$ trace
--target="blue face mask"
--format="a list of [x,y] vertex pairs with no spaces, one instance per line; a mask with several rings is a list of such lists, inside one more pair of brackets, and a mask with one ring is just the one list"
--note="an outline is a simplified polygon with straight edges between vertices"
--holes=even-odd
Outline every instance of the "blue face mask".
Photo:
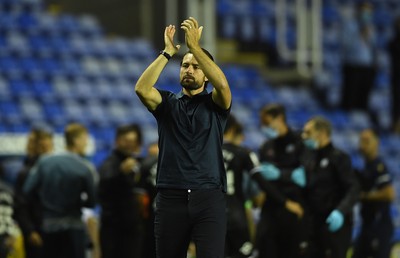
[[312,139],[307,139],[305,140],[304,141],[304,145],[308,148],[314,150],[318,148],[318,142],[316,140]]
[[278,137],[279,135],[278,131],[270,127],[266,126],[262,126],[261,131],[262,129],[263,134],[268,138],[270,139],[274,139]]

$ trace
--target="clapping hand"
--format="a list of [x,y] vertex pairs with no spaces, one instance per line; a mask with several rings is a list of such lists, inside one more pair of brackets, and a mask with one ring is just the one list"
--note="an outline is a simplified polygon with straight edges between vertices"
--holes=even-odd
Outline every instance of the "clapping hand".
[[192,48],[200,47],[199,44],[203,28],[203,26],[199,27],[198,23],[196,19],[192,17],[189,17],[189,18],[185,20],[181,23],[181,27],[185,32],[185,40],[187,45],[189,49],[194,49]]

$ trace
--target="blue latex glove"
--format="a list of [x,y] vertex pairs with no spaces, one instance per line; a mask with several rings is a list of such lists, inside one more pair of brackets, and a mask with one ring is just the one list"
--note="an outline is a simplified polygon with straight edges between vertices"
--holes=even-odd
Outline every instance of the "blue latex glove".
[[275,166],[269,163],[262,163],[260,166],[260,172],[265,179],[270,180],[276,180],[280,177],[280,173],[281,173],[279,169]]
[[306,183],[306,176],[305,171],[303,167],[298,167],[292,171],[291,178],[294,183],[301,187],[305,187]]
[[338,231],[343,225],[344,221],[344,217],[342,213],[338,210],[337,211],[336,209],[332,211],[326,220],[326,223],[330,225],[328,225],[329,231],[334,232]]

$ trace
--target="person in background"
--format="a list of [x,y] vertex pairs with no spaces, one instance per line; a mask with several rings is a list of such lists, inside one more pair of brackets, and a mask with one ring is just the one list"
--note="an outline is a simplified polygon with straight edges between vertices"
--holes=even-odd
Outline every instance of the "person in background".
[[[222,258],[224,254],[224,248],[226,228],[226,202],[225,198],[226,186],[226,177],[222,154],[223,131],[230,112],[232,96],[228,82],[223,72],[213,60],[211,54],[200,46],[200,40],[203,28],[194,17],[190,17],[181,23],[180,27],[185,32],[185,41],[189,51],[184,54],[180,68],[180,84],[182,89],[178,94],[158,89],[154,87],[159,77],[171,58],[179,51],[180,45],[174,45],[175,26],[170,25],[165,28],[164,35],[165,48],[147,68],[140,77],[135,86],[135,91],[142,102],[157,120],[159,136],[159,155],[157,173],[157,189],[155,223],[156,251],[159,258],[169,258],[186,257],[188,246],[191,240],[196,244],[196,258]],[[208,83],[212,83],[213,89],[209,94],[206,89]]]
[[140,172],[140,160],[137,158],[141,150],[142,140],[142,132],[138,125],[132,125],[124,125],[117,128],[115,138],[114,149],[111,153],[102,163],[99,167],[100,178],[98,192],[99,202],[101,207],[100,222],[100,241],[102,257],[105,258],[115,258],[113,257],[128,258],[141,257],[142,240],[143,230],[142,220],[140,212],[139,197],[143,191],[138,187]]
[[95,186],[97,179],[97,173],[93,165],[85,158],[88,141],[88,131],[82,124],[72,123],[65,127],[64,134],[66,145],[66,152],[59,154],[49,155],[40,159],[30,171],[23,188],[24,193],[29,196],[34,195],[39,196],[42,212],[42,227],[41,227],[43,242],[43,258],[85,258],[86,242],[87,244],[86,229],[82,217],[82,207],[94,207],[95,203]]
[[395,198],[395,190],[392,184],[392,177],[379,155],[379,136],[374,130],[366,129],[360,133],[360,141],[359,145],[360,151],[365,160],[365,168],[357,173],[361,187],[361,217],[362,221],[360,233],[355,242],[353,258],[389,258],[392,246],[392,238],[394,231],[394,227],[391,215],[391,204]]
[[244,138],[243,126],[237,121],[233,115],[229,116],[224,133],[223,155],[226,169],[227,181],[227,229],[225,249],[225,257],[237,258],[250,257],[253,252],[253,234],[255,225],[246,201],[254,200],[256,205],[260,205],[259,201],[264,199],[256,184],[251,178],[250,172],[260,163],[256,154],[241,145]]
[[355,204],[359,199],[359,185],[351,165],[350,157],[342,151],[334,147],[331,141],[332,127],[329,121],[322,117],[312,117],[304,126],[303,133],[304,144],[311,150],[304,159],[304,164],[307,174],[307,206],[309,207],[311,219],[310,258],[345,258],[351,242],[353,215],[353,208]]
[[400,134],[400,76],[400,72],[399,74],[400,68],[400,15],[395,20],[393,28],[393,32],[394,36],[390,41],[388,47],[388,51],[390,58],[391,64],[391,68],[390,72],[391,76],[391,94],[392,100],[391,98],[392,114],[392,125],[394,132]]
[[41,258],[42,239],[40,230],[42,217],[41,210],[41,205],[37,196],[24,196],[23,191],[23,187],[31,169],[36,163],[42,155],[50,154],[53,150],[53,140],[52,133],[47,130],[40,128],[35,128],[29,133],[27,141],[26,151],[27,155],[24,161],[23,168],[18,173],[14,188],[16,197],[25,210],[26,216],[19,222],[24,238],[24,244],[27,258]]
[[156,184],[157,172],[158,156],[159,150],[157,141],[148,145],[147,157],[143,161],[141,165],[141,169],[140,184],[142,188],[146,190],[146,198],[143,200],[147,200],[143,204],[144,229],[145,233],[143,249],[143,258],[156,258],[155,247],[154,227],[155,209],[155,200],[157,192]]
[[[290,128],[286,121],[286,112],[284,106],[273,103],[265,106],[261,109],[260,116],[260,121],[262,126],[262,130],[267,139],[262,145],[259,150],[259,156],[261,163],[261,173],[266,178],[279,194],[280,198],[276,200],[269,198],[268,192],[262,211],[260,221],[258,227],[257,242],[259,254],[261,258],[268,257],[268,258],[305,257],[308,247],[308,232],[305,194],[306,180],[306,176],[301,159],[303,154],[304,148],[303,142],[300,133],[297,133]],[[293,205],[298,209],[290,209]]]
[[373,24],[373,5],[366,0],[357,4],[355,16],[344,20],[342,35],[342,78],[341,107],[345,110],[360,110],[368,112],[369,110],[368,106],[370,93],[374,85],[376,73],[376,47]]
[[15,218],[15,204],[16,206],[13,189],[8,185],[0,177],[0,258],[6,258],[16,254],[17,251],[19,254],[18,258],[23,257],[25,253],[23,249],[17,247],[18,239],[22,239],[20,231]]

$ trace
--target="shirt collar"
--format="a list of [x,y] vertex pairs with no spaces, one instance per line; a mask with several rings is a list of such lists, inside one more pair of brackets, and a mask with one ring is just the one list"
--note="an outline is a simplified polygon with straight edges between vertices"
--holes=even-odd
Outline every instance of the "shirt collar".
[[[182,92],[184,91],[182,89],[180,92],[176,94],[176,97],[179,99],[185,96],[190,97],[186,95]],[[205,88],[203,91],[195,95],[194,94],[194,98],[196,96],[204,95],[208,94],[207,90]]]

